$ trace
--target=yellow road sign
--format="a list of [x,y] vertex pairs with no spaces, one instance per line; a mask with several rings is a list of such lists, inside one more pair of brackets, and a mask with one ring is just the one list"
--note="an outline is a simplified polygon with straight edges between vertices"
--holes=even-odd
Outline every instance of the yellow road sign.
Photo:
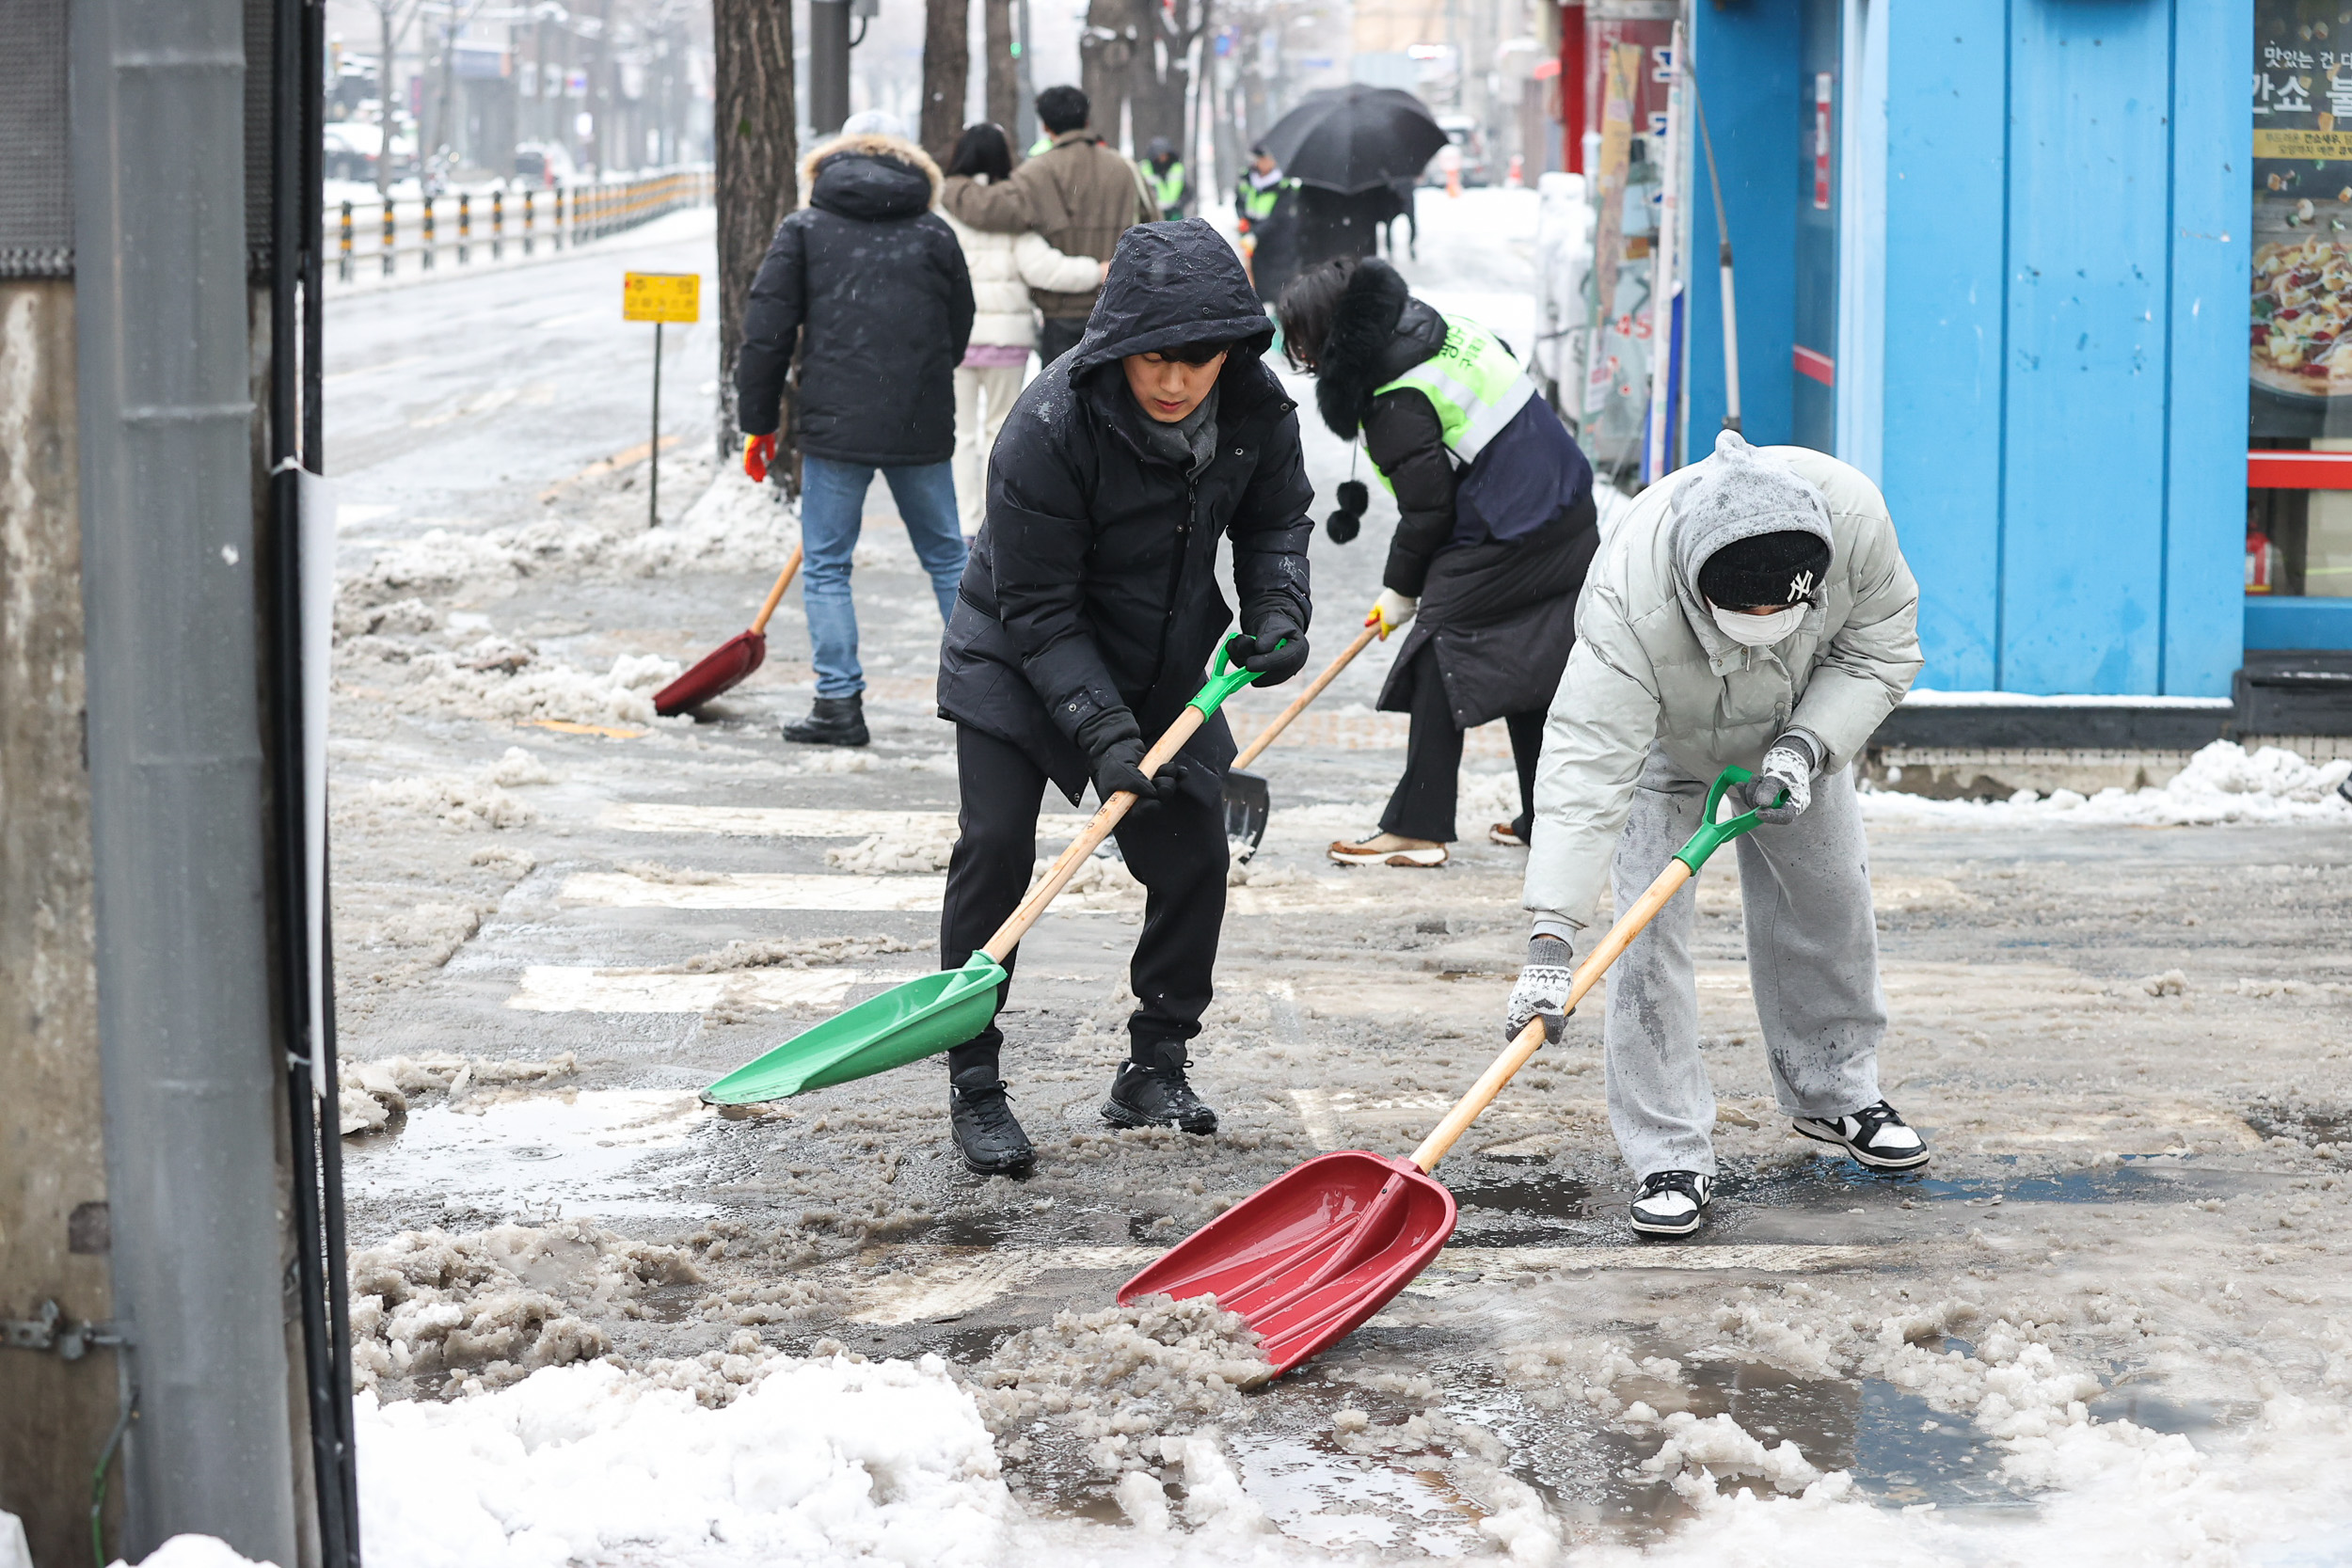
[[623,309],[625,321],[665,323],[696,323],[699,318],[699,274],[626,273],[625,277]]

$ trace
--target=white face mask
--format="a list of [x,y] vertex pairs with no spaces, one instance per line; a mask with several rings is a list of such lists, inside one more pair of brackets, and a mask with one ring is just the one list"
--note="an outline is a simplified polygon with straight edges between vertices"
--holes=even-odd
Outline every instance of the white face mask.
[[1721,630],[1735,642],[1751,647],[1768,646],[1778,642],[1797,630],[1810,605],[1800,602],[1765,614],[1754,614],[1725,609],[1709,603],[1710,613]]

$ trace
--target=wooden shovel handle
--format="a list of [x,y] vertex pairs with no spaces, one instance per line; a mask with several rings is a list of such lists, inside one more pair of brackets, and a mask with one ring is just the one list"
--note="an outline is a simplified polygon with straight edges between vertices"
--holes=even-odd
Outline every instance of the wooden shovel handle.
[[[1542,1019],[1533,1019],[1414,1152],[1412,1162],[1425,1172],[1431,1171],[1534,1053],[1545,1043],[1546,1034]],[[1614,924],[1600,944],[1576,972],[1565,1010],[1572,1011],[1629,945],[1693,874],[1682,861],[1673,859],[1630,909]]]
[[1270,722],[1234,759],[1233,768],[1246,768],[1269,747],[1281,733],[1377,635],[1378,626],[1370,625]]
[[[1119,790],[1104,801],[1076,838],[1049,867],[1045,876],[984,945],[983,951],[1001,964],[1078,869],[1139,800],[1134,792]],[[1187,705],[1145,755],[1138,768],[1148,779],[1168,764],[1204,721],[1200,709]]]
[[782,597],[803,563],[803,546],[796,545],[750,628],[755,635],[763,634],[768,624],[780,603]]

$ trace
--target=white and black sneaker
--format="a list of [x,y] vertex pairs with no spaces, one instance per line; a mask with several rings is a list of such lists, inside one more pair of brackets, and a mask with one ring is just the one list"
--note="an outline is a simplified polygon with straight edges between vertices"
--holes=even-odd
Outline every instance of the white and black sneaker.
[[1832,1118],[1793,1117],[1792,1127],[1804,1136],[1844,1148],[1857,1162],[1871,1169],[1884,1171],[1908,1170],[1926,1164],[1931,1156],[1923,1140],[1883,1099],[1849,1115]]
[[1710,1176],[1685,1170],[1666,1170],[1645,1177],[1630,1208],[1631,1229],[1643,1236],[1675,1237],[1691,1235],[1701,1227],[1713,1182]]

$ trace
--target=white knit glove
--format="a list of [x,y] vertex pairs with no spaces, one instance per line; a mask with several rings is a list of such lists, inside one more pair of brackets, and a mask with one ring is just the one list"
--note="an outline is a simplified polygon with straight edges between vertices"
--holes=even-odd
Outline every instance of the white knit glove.
[[1573,982],[1572,949],[1566,941],[1545,934],[1530,941],[1527,959],[1511,994],[1506,1014],[1505,1038],[1515,1040],[1534,1018],[1543,1018],[1547,1043],[1557,1042],[1565,1024],[1567,998]]
[[1818,761],[1813,745],[1805,735],[1794,731],[1784,734],[1765,753],[1756,778],[1741,788],[1746,805],[1756,813],[1759,825],[1775,826],[1790,824],[1809,807],[1811,782]]
[[1379,627],[1379,638],[1384,641],[1393,632],[1411,621],[1417,612],[1418,600],[1384,587],[1364,620],[1364,626]]

